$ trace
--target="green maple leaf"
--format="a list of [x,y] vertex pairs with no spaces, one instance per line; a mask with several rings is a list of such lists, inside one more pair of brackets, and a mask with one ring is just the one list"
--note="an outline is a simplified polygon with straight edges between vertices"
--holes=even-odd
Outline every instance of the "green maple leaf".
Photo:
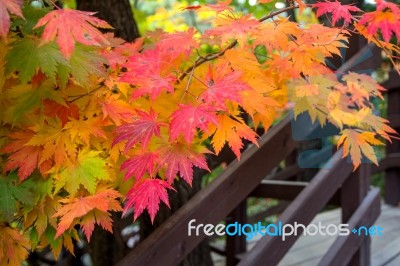
[[22,183],[23,184],[18,184],[18,178],[15,173],[11,173],[8,177],[0,177],[0,221],[12,222],[15,214],[18,210],[17,206],[19,202],[20,203],[26,205],[34,205],[34,197],[32,191],[34,184],[28,180]]
[[94,75],[100,77],[106,77],[106,73],[104,65],[108,62],[104,57],[97,53],[95,47],[86,46],[77,44],[71,57],[67,65],[60,65],[58,74],[62,83],[67,79],[70,73],[75,80],[75,81],[81,85],[84,85],[90,83],[89,76]]
[[59,177],[55,183],[55,193],[57,193],[60,189],[64,187],[67,192],[71,195],[75,195],[78,190],[81,184],[89,193],[94,194],[98,180],[106,180],[110,178],[108,173],[105,168],[106,161],[99,157],[99,152],[95,151],[84,151],[79,154],[76,164],[69,166],[64,169],[59,173]]
[[6,56],[5,74],[9,75],[14,72],[18,71],[20,80],[24,84],[28,83],[39,70],[51,79],[52,83],[57,83],[57,77],[59,78],[62,88],[66,85],[71,75],[76,82],[82,85],[90,83],[89,76],[94,75],[101,77],[106,77],[105,65],[108,61],[98,53],[94,47],[81,45],[77,45],[69,61],[63,56],[55,42],[47,43],[43,45],[39,45],[40,40],[27,37],[14,42]]
[[15,71],[19,71],[19,76],[22,83],[28,83],[37,72],[39,70],[45,74],[55,83],[56,81],[56,74],[59,66],[68,64],[66,60],[61,54],[57,46],[54,42],[39,46],[39,40],[26,37],[13,43],[11,50],[7,53],[6,60],[6,74],[10,74]]
[[42,31],[40,30],[35,30],[33,29],[36,24],[37,24],[38,20],[44,16],[52,10],[52,8],[50,7],[42,7],[40,8],[34,7],[30,5],[23,5],[22,10],[24,18],[18,17],[17,17],[12,21],[11,28],[14,28],[19,27],[21,33],[25,36],[32,34],[33,31],[38,32]]

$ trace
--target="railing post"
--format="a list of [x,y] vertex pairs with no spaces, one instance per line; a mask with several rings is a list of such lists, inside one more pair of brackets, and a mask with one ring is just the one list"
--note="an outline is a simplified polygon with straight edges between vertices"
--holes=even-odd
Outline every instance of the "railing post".
[[[233,236],[226,235],[226,265],[231,266],[236,265],[238,262],[236,255],[241,253],[246,252],[246,235],[239,235],[237,234]],[[247,201],[246,199],[240,203],[229,215],[226,220],[226,224],[237,222],[242,225],[247,223]]]
[[[350,175],[343,184],[341,190],[342,223],[347,223],[351,217],[363,200],[367,194],[369,189],[370,183],[371,164],[365,163],[361,164],[358,170]],[[370,266],[370,249],[371,241],[368,235],[362,243],[357,251],[353,256],[348,265],[355,266]],[[351,230],[353,228],[348,228]]]

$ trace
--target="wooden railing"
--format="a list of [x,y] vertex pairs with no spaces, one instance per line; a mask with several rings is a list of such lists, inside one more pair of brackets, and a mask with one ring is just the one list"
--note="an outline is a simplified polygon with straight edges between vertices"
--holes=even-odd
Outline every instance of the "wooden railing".
[[[387,171],[386,181],[400,187],[399,169],[400,153],[391,153],[384,159],[379,167],[363,164],[354,173],[352,164],[342,157],[342,150],[337,151],[330,160],[330,168],[322,168],[310,182],[301,182],[289,181],[304,170],[295,164],[287,166],[276,174],[270,174],[280,163],[293,154],[297,144],[292,137],[289,117],[286,118],[259,139],[259,148],[251,144],[243,154],[241,160],[232,162],[216,180],[199,192],[148,237],[129,253],[118,265],[176,265],[207,236],[188,236],[188,223],[194,218],[197,224],[216,224],[222,221],[244,223],[258,221],[271,214],[280,213],[279,220],[284,224],[302,223],[307,226],[326,204],[341,206],[342,212],[342,222],[349,224],[349,228],[361,226],[371,226],[380,214],[380,194],[378,189],[370,187],[370,174],[379,171]],[[211,247],[216,252],[226,256],[226,265],[277,265],[300,235],[287,237],[284,242],[278,237],[266,236],[260,239],[252,249],[247,252],[245,236],[226,237],[226,250]],[[351,234],[347,236],[338,236],[321,260],[320,265],[369,265],[370,253],[370,237]],[[339,74],[355,68],[375,68],[381,61],[380,52],[371,46],[365,46],[339,69]],[[246,200],[249,196],[285,200],[277,206],[253,217],[246,217]],[[400,112],[394,115],[394,107],[390,114],[391,103],[400,101],[400,95],[396,94],[396,100],[390,100],[394,94],[390,94],[399,83],[390,80],[385,84],[389,87],[389,115],[392,121],[400,121]],[[370,50],[374,51],[372,57],[363,61],[362,66],[355,63]],[[399,189],[393,199],[400,201]]]

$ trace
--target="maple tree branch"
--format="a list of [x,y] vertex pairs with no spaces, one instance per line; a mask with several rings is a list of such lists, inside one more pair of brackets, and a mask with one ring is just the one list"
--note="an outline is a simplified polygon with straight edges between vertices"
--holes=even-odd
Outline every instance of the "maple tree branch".
[[271,13],[270,14],[263,17],[258,20],[260,22],[264,22],[264,21],[274,17],[278,15],[287,11],[292,10],[300,7],[297,5],[294,6],[291,6],[284,8],[281,9]]
[[70,96],[68,97],[77,97],[71,100],[67,102],[69,103],[73,103],[73,102],[86,96],[88,96],[100,89],[104,86],[104,84],[100,84],[98,87],[89,92],[85,94]]
[[194,71],[196,67],[196,63],[199,58],[197,58],[192,68],[188,81],[186,85],[184,94],[182,95],[181,102],[182,103],[185,96],[188,92],[191,81],[194,74]]
[[191,67],[190,67],[179,77],[177,81],[178,83],[184,79],[187,75],[187,73],[190,73],[197,67],[208,61],[210,61],[220,57],[224,55],[226,51],[233,48],[239,42],[236,40],[235,39],[232,43],[223,50],[217,53],[211,54],[209,54],[203,57],[198,58]]

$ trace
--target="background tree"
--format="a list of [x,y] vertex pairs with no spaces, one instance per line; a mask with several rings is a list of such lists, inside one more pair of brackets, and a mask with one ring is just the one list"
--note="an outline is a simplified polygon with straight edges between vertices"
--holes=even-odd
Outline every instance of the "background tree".
[[133,15],[131,6],[129,0],[77,0],[77,9],[85,11],[97,12],[96,16],[108,22],[114,29],[113,31],[115,35],[122,38],[127,41],[132,41],[139,37],[140,35],[136,22]]

